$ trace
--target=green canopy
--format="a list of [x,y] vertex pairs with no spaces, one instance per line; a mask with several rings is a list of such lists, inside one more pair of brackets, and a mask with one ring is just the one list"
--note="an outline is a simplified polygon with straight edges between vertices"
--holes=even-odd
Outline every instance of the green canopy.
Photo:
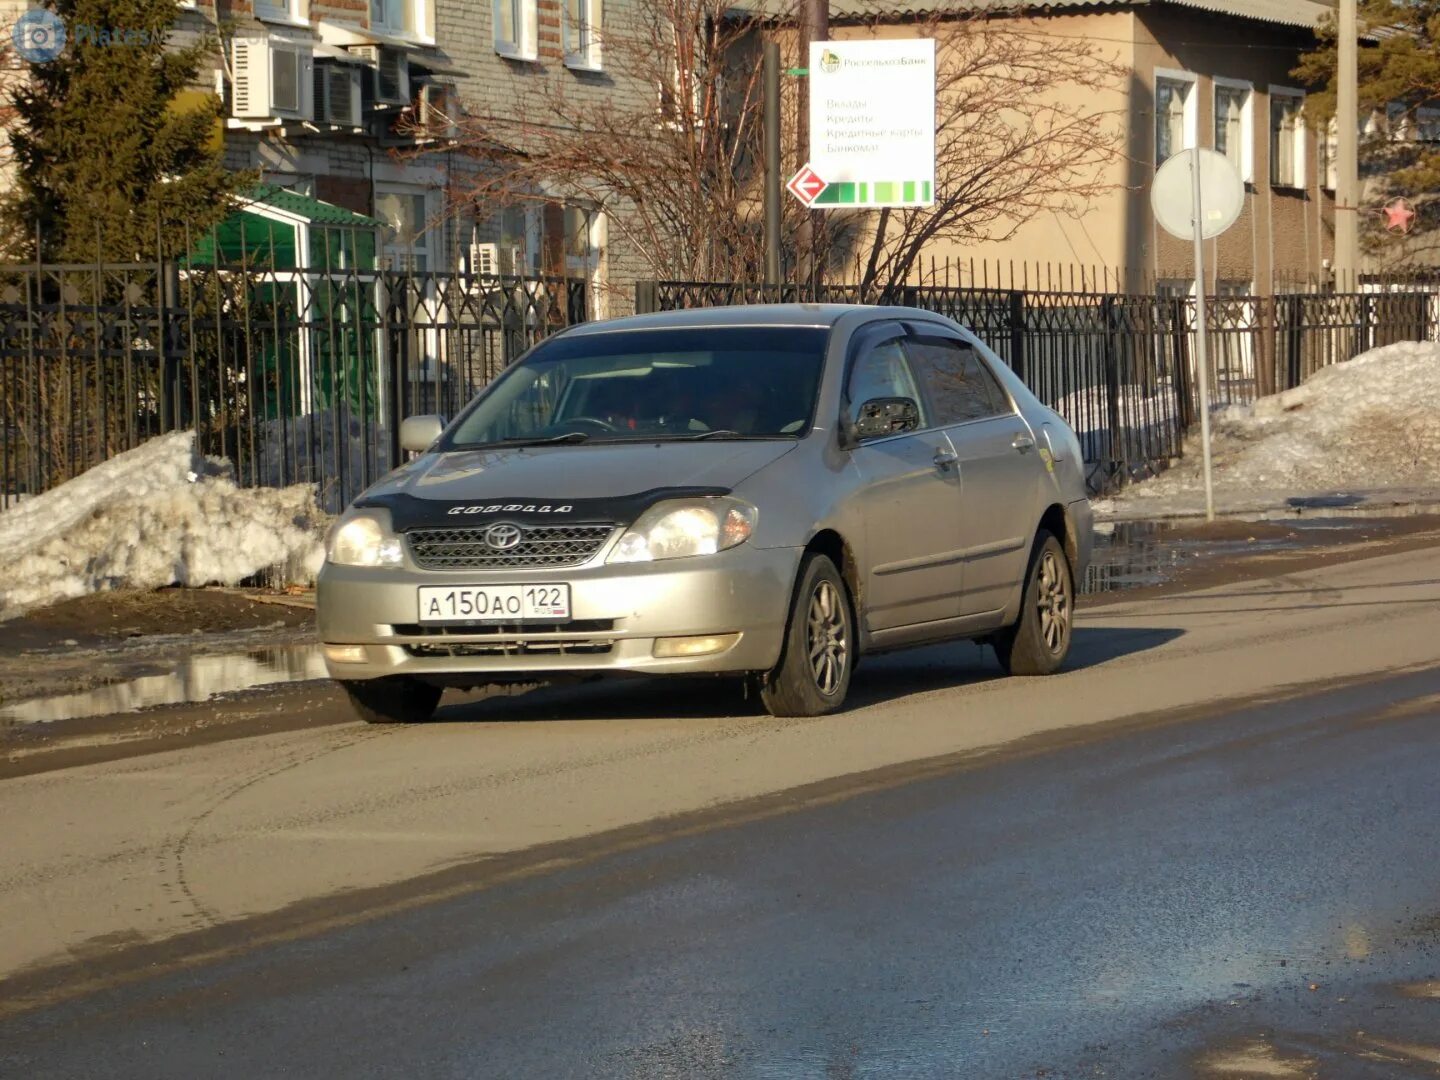
[[270,185],[260,185],[247,193],[245,205],[231,214],[208,235],[199,238],[186,262],[187,266],[254,266],[277,270],[299,269],[300,253],[308,243],[308,255],[304,269],[318,271],[376,269],[379,221],[339,206]]

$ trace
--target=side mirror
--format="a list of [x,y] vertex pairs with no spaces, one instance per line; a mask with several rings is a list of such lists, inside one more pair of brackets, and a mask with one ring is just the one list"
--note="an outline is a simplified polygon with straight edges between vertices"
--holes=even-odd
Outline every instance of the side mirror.
[[403,450],[421,453],[427,450],[442,434],[445,424],[444,417],[431,414],[408,417],[403,420],[400,429],[400,442]]
[[898,434],[914,430],[920,426],[919,404],[913,399],[901,397],[883,397],[866,400],[861,406],[852,427],[852,434],[857,439],[863,439]]

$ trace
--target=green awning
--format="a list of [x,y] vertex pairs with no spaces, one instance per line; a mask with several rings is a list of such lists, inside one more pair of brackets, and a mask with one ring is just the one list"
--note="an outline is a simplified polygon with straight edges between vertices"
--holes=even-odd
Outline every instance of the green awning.
[[309,252],[306,270],[375,269],[380,221],[339,206],[270,185],[262,185],[246,193],[245,204],[230,215],[209,234],[199,239],[185,265],[192,266],[222,265],[230,267],[245,266],[291,271],[298,267],[298,254],[302,247],[299,234],[304,228]]

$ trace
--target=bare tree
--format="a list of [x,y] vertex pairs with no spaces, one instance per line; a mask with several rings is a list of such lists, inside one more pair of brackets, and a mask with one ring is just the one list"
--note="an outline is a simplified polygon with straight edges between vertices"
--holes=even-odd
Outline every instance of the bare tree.
[[[465,198],[478,207],[527,200],[583,200],[606,210],[611,224],[657,279],[760,282],[763,264],[761,44],[768,34],[780,40],[788,66],[800,66],[791,10],[739,15],[727,0],[654,0],[628,26],[608,27],[603,43],[607,72],[614,73],[607,93],[576,94],[573,81],[540,80],[505,110],[472,108],[460,134],[460,147],[484,166]],[[828,212],[823,229],[807,230],[801,205],[787,198],[781,240],[788,264],[818,264],[858,285],[871,298],[919,276],[922,254],[936,244],[1004,239],[1041,211],[1079,214],[1088,199],[1114,186],[1110,176],[1121,146],[1117,114],[1096,103],[1103,91],[1118,87],[1124,70],[1094,42],[1047,33],[1044,24],[1009,11],[910,20],[906,30],[937,43],[936,203],[925,209]],[[795,94],[786,93],[784,162],[795,161]],[[873,36],[888,22],[877,14],[839,30],[847,37]]]

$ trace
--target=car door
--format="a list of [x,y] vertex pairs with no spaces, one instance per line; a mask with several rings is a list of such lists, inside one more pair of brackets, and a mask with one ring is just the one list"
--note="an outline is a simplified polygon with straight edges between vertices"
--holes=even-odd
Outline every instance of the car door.
[[1043,466],[1032,431],[990,369],[978,346],[968,340],[938,327],[913,324],[906,347],[931,404],[936,422],[943,425],[956,455],[962,494],[961,532],[964,564],[964,590],[960,612],[967,616],[1002,610],[1026,570],[1032,534],[1039,517],[1037,488]]
[[853,423],[863,402],[879,397],[906,397],[918,402],[921,422],[916,430],[863,440],[849,451],[859,480],[855,500],[865,528],[864,615],[870,630],[882,630],[957,617],[962,583],[960,556],[960,483],[954,452],[944,431],[934,427],[904,350],[905,329],[896,322],[862,328],[851,347],[843,403],[848,422]]

